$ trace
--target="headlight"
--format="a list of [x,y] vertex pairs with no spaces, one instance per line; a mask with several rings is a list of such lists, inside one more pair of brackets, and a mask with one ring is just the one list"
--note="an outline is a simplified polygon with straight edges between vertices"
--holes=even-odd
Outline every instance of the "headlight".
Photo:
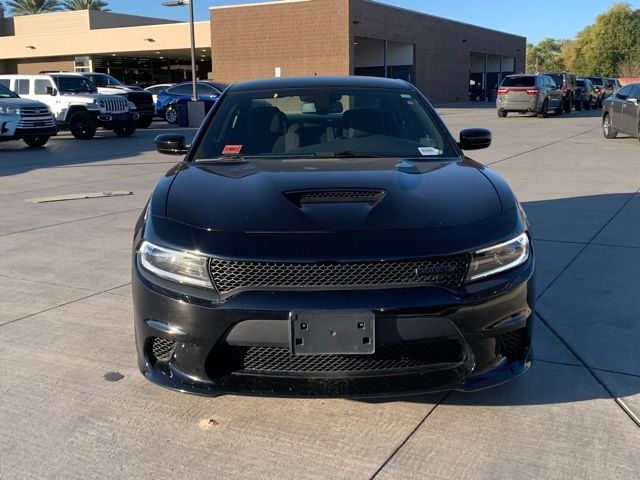
[[162,278],[179,283],[210,288],[212,287],[209,277],[207,266],[207,258],[199,255],[187,252],[183,252],[159,246],[143,241],[138,251],[140,263],[144,269]]
[[514,239],[486,248],[473,252],[469,268],[465,282],[470,282],[490,276],[516,267],[526,262],[530,254],[530,244],[528,235],[525,232]]
[[136,104],[130,101],[128,103],[128,108],[131,110],[133,110],[137,109]]
[[19,108],[6,106],[4,107],[0,106],[0,114],[18,114],[20,113],[20,109]]

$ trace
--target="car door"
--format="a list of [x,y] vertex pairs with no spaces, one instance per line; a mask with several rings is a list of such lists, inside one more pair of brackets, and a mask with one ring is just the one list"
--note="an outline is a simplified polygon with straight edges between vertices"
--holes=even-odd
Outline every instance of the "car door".
[[622,130],[626,133],[634,136],[638,134],[638,113],[640,108],[639,104],[640,98],[640,87],[635,85],[625,87],[625,89],[629,88],[622,103]]
[[59,101],[55,87],[49,78],[36,78],[33,82],[33,98],[49,106],[56,116],[59,116],[61,112]]
[[545,88],[548,92],[549,104],[550,108],[557,108],[561,103],[563,94],[561,90],[557,86],[555,82],[549,77],[544,78],[544,84]]
[[625,87],[619,91],[608,100],[611,102],[611,110],[610,112],[612,120],[612,124],[615,129],[619,131],[624,131],[623,109],[627,97],[630,93],[631,89],[630,87]]

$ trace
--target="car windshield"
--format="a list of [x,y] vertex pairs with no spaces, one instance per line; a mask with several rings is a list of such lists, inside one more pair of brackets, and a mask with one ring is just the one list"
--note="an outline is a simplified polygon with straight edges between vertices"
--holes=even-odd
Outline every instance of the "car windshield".
[[4,86],[0,84],[0,98],[18,98],[18,95]]
[[81,93],[79,92],[93,93],[96,91],[96,87],[92,83],[82,76],[54,76],[53,78],[59,91],[69,93]]
[[113,85],[123,85],[120,81],[110,75],[104,74],[99,75],[93,75],[87,76],[93,84],[97,86],[102,87]]
[[594,85],[599,86],[603,86],[603,79],[600,77],[589,77],[589,78]]
[[316,88],[305,89],[232,93],[224,97],[195,154],[195,160],[220,159],[229,154],[267,158],[298,158],[311,157],[344,158],[367,157],[436,157],[456,155],[452,145],[436,122],[434,115],[413,90],[378,89]]
[[564,84],[564,75],[560,74],[548,74],[546,75],[553,79],[557,86],[563,86]]
[[501,86],[506,87],[535,87],[535,76],[509,76],[505,77],[501,85]]
[[580,87],[584,87],[586,86],[586,82],[583,80],[577,80],[576,83],[576,85]]

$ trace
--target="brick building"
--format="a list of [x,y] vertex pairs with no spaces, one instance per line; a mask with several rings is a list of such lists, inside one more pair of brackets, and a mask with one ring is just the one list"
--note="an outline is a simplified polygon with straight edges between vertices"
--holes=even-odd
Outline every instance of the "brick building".
[[[311,75],[367,75],[403,78],[415,84],[434,102],[453,102],[467,100],[470,84],[480,84],[489,97],[503,75],[525,70],[526,38],[365,0],[280,0],[258,3],[210,8],[210,22],[196,22],[196,44],[198,51],[198,77],[228,82],[276,76]],[[0,73],[28,73],[43,70],[92,70],[110,73],[129,83],[145,84],[184,80],[190,77],[188,24],[112,13],[83,11],[57,13],[0,19]]]

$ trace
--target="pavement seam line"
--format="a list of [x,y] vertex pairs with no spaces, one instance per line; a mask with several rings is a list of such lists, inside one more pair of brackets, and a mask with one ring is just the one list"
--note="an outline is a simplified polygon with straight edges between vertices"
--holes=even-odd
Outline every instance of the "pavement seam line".
[[84,287],[80,287],[62,284],[50,282],[47,282],[36,280],[8,275],[0,272],[0,277],[9,279],[39,284],[46,285],[61,287],[71,289],[82,290],[94,293],[99,293],[95,290],[89,289]]
[[138,207],[140,208],[129,209],[129,210],[113,212],[90,217],[87,217],[79,219],[61,222],[53,224],[41,226],[23,230],[1,234],[0,233],[0,238],[17,234],[30,232],[38,230],[43,229],[80,222],[119,214],[141,210],[145,207]]
[[78,302],[106,293],[129,284],[130,282],[101,291],[90,294],[83,297],[68,301],[61,304],[50,307],[37,312],[32,313],[16,319],[0,324],[0,328],[17,322],[26,319],[39,315],[46,312]]
[[412,430],[406,437],[394,450],[390,455],[382,464],[373,474],[368,480],[374,480],[378,475],[409,440],[426,421],[430,415],[434,412],[436,408],[444,402],[449,396],[453,392],[448,391],[426,414],[422,419]]
[[600,128],[601,127],[595,127],[590,129],[568,137],[560,139],[538,147],[506,157],[502,159],[492,162],[485,164],[488,165],[494,165],[500,163],[504,161],[518,157],[556,144],[571,139],[584,135]]
[[615,395],[613,393],[604,382],[596,374],[593,369],[564,339],[549,323],[540,313],[535,312],[539,319],[564,346],[576,358],[595,380],[610,396],[627,416],[640,428],[640,418],[626,405],[624,401]]
[[552,281],[548,284],[540,294],[536,296],[536,300],[540,300],[542,297],[556,282],[585,250],[589,245],[597,245],[593,242],[602,231],[617,217],[636,196],[640,192],[640,188],[639,188],[629,196],[629,197],[624,203],[604,224],[583,246],[571,259]]

